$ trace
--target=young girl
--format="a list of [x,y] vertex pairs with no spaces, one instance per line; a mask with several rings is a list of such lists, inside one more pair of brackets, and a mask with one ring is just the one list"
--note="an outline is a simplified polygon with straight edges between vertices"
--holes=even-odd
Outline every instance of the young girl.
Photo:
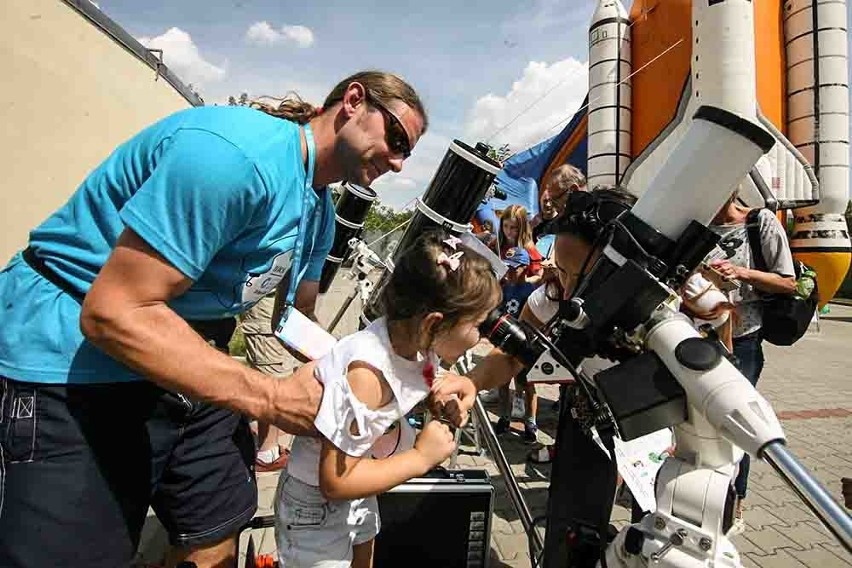
[[541,262],[542,258],[532,239],[532,233],[526,208],[519,205],[511,205],[502,211],[500,218],[500,229],[499,233],[492,242],[492,248],[499,254],[500,258],[505,260],[507,251],[515,247],[521,247],[529,253],[530,263],[524,276],[526,282],[533,284],[540,282],[542,271]]
[[[535,286],[541,282],[543,271],[541,263],[542,257],[534,243],[526,209],[519,205],[512,205],[504,209],[500,217],[500,233],[497,241],[500,258],[509,264],[514,263],[506,256],[520,248],[526,251],[529,257],[528,265],[521,277],[521,282]],[[516,389],[524,391],[523,413],[524,417],[524,428],[523,437],[525,441],[532,443],[537,440],[537,395],[535,385],[526,381],[526,373],[521,373],[515,380]],[[517,394],[513,402],[509,403],[509,384],[500,387],[499,396],[500,416],[494,427],[497,434],[503,434],[509,430],[512,412],[512,408],[522,406],[521,400]]]
[[401,255],[381,298],[386,314],[364,329],[339,341],[325,357],[312,364],[316,378],[324,384],[323,399],[315,422],[320,438],[296,437],[287,469],[281,473],[275,503],[276,539],[282,567],[368,567],[372,565],[373,541],[380,527],[376,495],[423,474],[447,458],[456,446],[447,426],[436,420],[429,422],[411,447],[398,447],[387,459],[370,460],[371,448],[397,422],[396,432],[406,427],[405,415],[428,395],[440,360],[453,362],[481,339],[477,328],[499,303],[502,292],[487,260],[462,245],[460,240],[440,232],[426,233]]

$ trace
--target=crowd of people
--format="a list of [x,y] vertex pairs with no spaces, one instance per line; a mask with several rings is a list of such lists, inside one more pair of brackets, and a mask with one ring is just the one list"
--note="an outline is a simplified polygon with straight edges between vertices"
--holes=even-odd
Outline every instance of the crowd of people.
[[[480,341],[479,325],[496,305],[539,328],[552,319],[600,251],[595,242],[604,224],[631,207],[636,198],[623,188],[586,188],[582,172],[569,164],[554,169],[542,183],[537,215],[513,205],[502,211],[495,235],[481,235],[507,265],[506,276],[498,283],[487,260],[446,232],[427,232],[402,253],[382,298],[383,315],[361,331],[341,340],[320,360],[301,364],[272,334],[275,325],[297,311],[314,320],[320,272],[332,243],[334,216],[328,185],[344,179],[365,186],[387,171],[399,171],[428,127],[426,109],[414,89],[395,74],[366,70],[340,81],[319,108],[292,96],[275,105],[195,108],[164,118],[121,145],[85,178],[66,204],[31,232],[28,245],[0,275],[0,566],[122,566],[133,558],[148,507],[152,507],[168,532],[171,547],[166,565],[223,566],[236,563],[235,535],[257,511],[256,471],[281,471],[275,505],[276,536],[281,563],[288,566],[371,566],[373,541],[380,526],[375,496],[442,463],[456,447],[447,423],[462,426],[479,390],[502,389],[497,432],[509,430],[511,379],[525,395],[524,439],[537,441],[537,395],[518,360],[496,348],[464,378],[441,370]],[[771,212],[759,213],[760,248],[768,270],[757,270],[745,230],[748,213],[733,194],[714,220],[714,230],[729,244],[725,258],[711,258],[684,290],[684,310],[716,331],[732,351],[743,374],[755,385],[762,368],[760,293],[793,293],[793,262],[782,226]],[[550,491],[546,548],[560,549],[571,509],[557,484]],[[423,399],[443,418],[414,433],[404,417]],[[558,432],[553,455],[592,442],[570,421]],[[236,316],[247,341],[248,367],[225,354]],[[740,514],[746,494],[749,461],[745,456],[735,483]],[[610,495],[616,480],[604,477],[590,482],[589,496]],[[376,443],[389,438],[393,449],[374,461]],[[576,395],[566,387],[563,400]]]

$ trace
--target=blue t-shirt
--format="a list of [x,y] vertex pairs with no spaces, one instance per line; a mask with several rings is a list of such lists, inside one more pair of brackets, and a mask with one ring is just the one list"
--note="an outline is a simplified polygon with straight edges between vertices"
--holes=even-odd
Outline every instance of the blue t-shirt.
[[[334,236],[334,209],[328,189],[313,190],[314,148],[308,126],[305,133],[310,147],[307,173],[300,146],[300,126],[245,107],[203,107],[178,112],[147,128],[122,145],[87,177],[65,205],[30,233],[30,245],[41,259],[72,288],[85,295],[125,227],[129,227],[194,283],[188,291],[170,301],[169,306],[186,319],[215,319],[241,313],[275,288],[292,263],[301,217],[307,220],[300,272],[305,280],[318,280]],[[0,275],[0,375],[17,380],[46,383],[86,383],[140,380],[139,376],[86,341],[79,328],[80,303],[33,271],[17,254]]]

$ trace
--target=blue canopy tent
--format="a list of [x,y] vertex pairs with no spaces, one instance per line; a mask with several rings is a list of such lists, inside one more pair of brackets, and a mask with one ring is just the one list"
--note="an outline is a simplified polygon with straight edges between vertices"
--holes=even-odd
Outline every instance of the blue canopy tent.
[[[539,185],[542,177],[551,165],[560,155],[563,147],[580,124],[586,114],[584,101],[581,111],[577,112],[566,127],[556,135],[510,157],[503,165],[495,180],[496,187],[507,195],[505,199],[493,198],[479,206],[475,214],[475,219],[480,226],[490,223],[495,231],[500,227],[497,212],[511,205],[520,205],[526,208],[531,218],[539,212]],[[587,157],[587,143],[585,136],[561,163],[570,163],[585,173]]]

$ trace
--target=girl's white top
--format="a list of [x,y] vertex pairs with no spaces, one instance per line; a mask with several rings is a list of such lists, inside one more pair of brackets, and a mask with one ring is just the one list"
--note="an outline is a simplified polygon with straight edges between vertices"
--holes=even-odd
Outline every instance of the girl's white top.
[[[398,428],[388,433],[388,438],[398,438],[397,451],[411,449],[414,437],[409,430],[404,432],[399,428],[411,428],[403,418],[430,393],[423,374],[426,359],[419,355],[417,362],[400,357],[394,351],[389,338],[386,319],[379,318],[366,328],[339,341],[330,352],[317,362],[315,376],[324,386],[321,405],[314,424],[322,436],[348,455],[368,458],[374,444],[399,420]],[[379,409],[371,410],[352,394],[346,373],[354,362],[363,362],[379,370],[393,392],[394,400]],[[294,440],[287,468],[290,475],[307,484],[318,486],[321,439],[299,435]],[[432,360],[433,368],[438,369],[438,360]],[[382,456],[389,452],[383,449]]]

